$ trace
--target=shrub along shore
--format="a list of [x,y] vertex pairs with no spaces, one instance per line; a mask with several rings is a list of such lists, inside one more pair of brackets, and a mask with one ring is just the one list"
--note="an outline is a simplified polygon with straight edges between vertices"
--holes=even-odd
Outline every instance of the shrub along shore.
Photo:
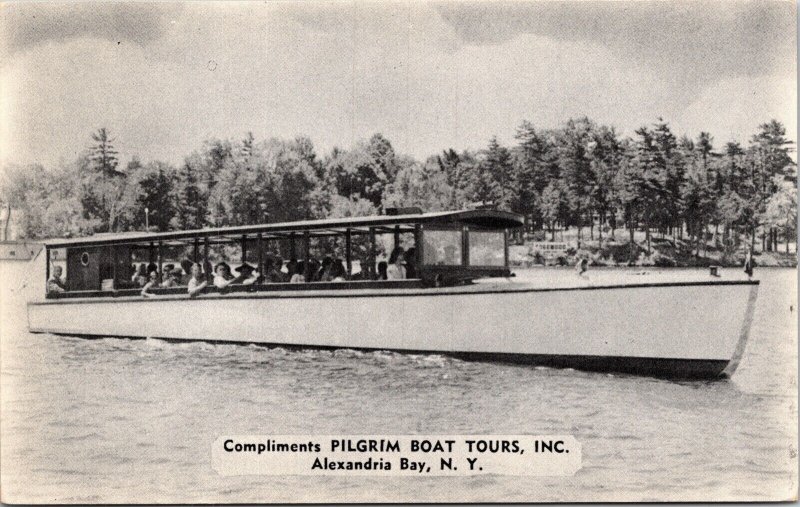
[[[705,267],[715,265],[725,267],[742,267],[745,259],[745,252],[740,249],[732,251],[710,244],[698,253],[694,244],[684,240],[668,238],[652,238],[649,254],[646,241],[635,241],[632,249],[628,239],[611,239],[582,241],[579,249],[576,242],[567,242],[565,251],[547,252],[538,247],[539,243],[530,241],[520,245],[511,245],[509,249],[509,260],[511,265],[517,267],[558,266],[574,266],[578,260],[584,258],[588,260],[590,266],[605,267],[627,267],[632,266],[649,267]],[[757,267],[798,267],[796,248],[791,248],[790,252],[754,250],[753,257]]]

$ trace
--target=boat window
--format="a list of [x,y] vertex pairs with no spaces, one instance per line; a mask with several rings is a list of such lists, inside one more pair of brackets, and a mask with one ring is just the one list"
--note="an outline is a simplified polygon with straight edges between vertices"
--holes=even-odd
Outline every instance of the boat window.
[[469,233],[469,264],[473,266],[505,266],[505,239],[503,231],[479,231],[471,230]]
[[423,263],[429,265],[462,265],[462,232],[459,230],[437,230],[429,229],[424,231],[423,238]]

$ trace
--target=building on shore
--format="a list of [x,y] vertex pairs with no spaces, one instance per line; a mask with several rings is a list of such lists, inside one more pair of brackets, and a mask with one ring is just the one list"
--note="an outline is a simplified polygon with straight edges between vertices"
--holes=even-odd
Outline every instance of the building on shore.
[[23,212],[21,210],[12,208],[10,205],[6,204],[0,207],[0,260],[21,260],[26,261],[32,259],[39,251],[42,247],[41,243],[20,239],[22,227]]

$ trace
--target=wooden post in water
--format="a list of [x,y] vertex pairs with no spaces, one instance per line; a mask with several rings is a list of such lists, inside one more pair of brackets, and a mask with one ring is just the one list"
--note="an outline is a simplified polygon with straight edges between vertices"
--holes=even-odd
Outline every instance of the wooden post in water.
[[352,276],[352,261],[351,248],[352,244],[351,237],[352,236],[350,228],[347,228],[345,238],[345,250],[346,264],[346,268],[348,279]]

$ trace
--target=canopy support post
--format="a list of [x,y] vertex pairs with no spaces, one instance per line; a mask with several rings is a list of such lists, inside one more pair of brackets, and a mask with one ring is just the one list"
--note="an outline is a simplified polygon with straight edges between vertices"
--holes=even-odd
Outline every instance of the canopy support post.
[[247,239],[245,235],[242,235],[241,242],[241,262],[242,264],[246,263],[247,245]]
[[310,258],[310,235],[309,231],[305,231],[303,235],[303,239],[304,259],[305,266],[307,266]]
[[163,270],[162,266],[163,260],[163,254],[162,243],[160,240],[158,243],[157,257],[158,261],[158,272],[163,278]]
[[193,249],[193,263],[197,263],[199,259],[199,238],[195,238],[194,240]]
[[352,257],[351,253],[352,239],[351,229],[347,227],[345,238],[345,250],[346,264],[346,268],[348,279],[352,276]]
[[257,253],[258,257],[257,262],[258,262],[258,266],[257,270],[260,275],[264,275],[263,265],[264,259],[263,236],[260,232],[257,236]]
[[400,226],[396,225],[394,229],[393,240],[394,244],[393,248],[395,249],[400,246]]
[[375,256],[376,244],[375,227],[369,227],[369,236],[368,273],[371,279],[375,280],[376,260]]
[[509,233],[508,229],[504,229],[504,258],[505,268],[508,269],[509,265],[509,250],[508,239]]
[[297,259],[296,248],[296,242],[295,233],[291,231],[290,236],[290,260],[296,261]]
[[469,266],[469,226],[463,226],[461,230],[462,238],[462,257],[461,262],[462,266]]
[[[50,272],[51,268],[50,263],[50,250],[49,248],[45,246],[45,250],[46,270],[46,280],[49,281],[50,277]],[[46,287],[46,291],[47,293],[47,289]]]
[[415,275],[416,278],[422,278],[422,270],[423,262],[422,264],[423,254],[422,227],[422,225],[418,223],[414,225],[414,244],[415,250],[414,267],[416,272]]
[[118,288],[117,277],[118,253],[118,249],[114,247],[111,247],[112,257],[111,262],[112,260],[112,290],[116,289]]
[[209,259],[210,255],[210,249],[209,238],[205,236],[204,241],[204,249],[203,256],[204,254],[203,267],[203,271],[208,281],[212,281],[212,276],[210,263]]

